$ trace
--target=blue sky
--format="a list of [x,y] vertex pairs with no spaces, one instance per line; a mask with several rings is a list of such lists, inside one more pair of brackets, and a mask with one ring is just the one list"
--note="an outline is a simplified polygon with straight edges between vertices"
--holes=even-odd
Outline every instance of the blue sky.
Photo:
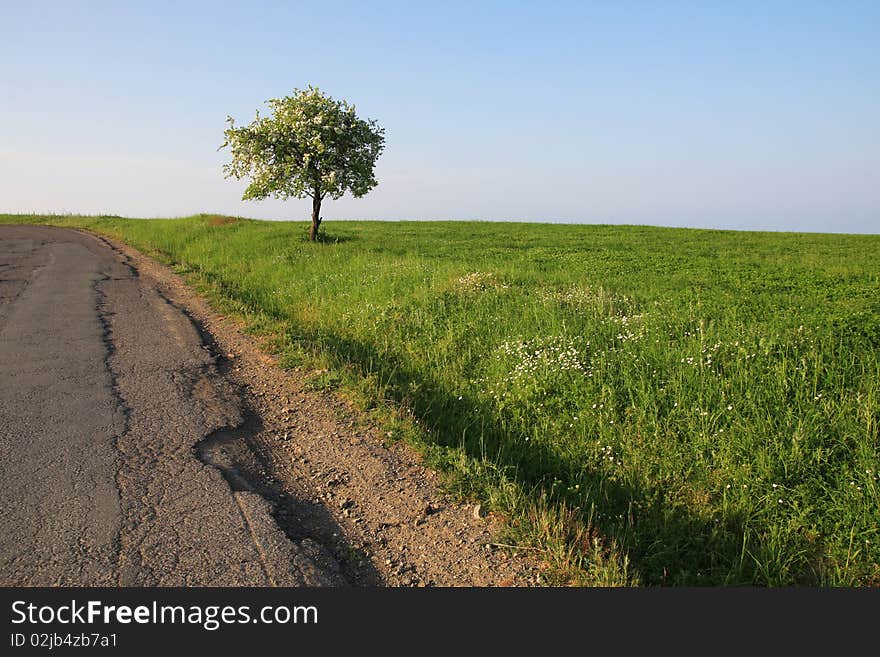
[[227,114],[244,123],[265,100],[311,84],[354,103],[360,115],[378,120],[386,129],[386,149],[377,168],[380,184],[368,197],[326,203],[324,218],[532,220],[760,229],[880,233],[880,2],[582,2],[572,3],[184,2],[2,2],[0,43],[0,211],[104,212],[138,216],[177,216],[203,211],[276,219],[306,219],[308,202],[241,202],[242,182],[223,179],[221,168],[229,155],[219,150]]

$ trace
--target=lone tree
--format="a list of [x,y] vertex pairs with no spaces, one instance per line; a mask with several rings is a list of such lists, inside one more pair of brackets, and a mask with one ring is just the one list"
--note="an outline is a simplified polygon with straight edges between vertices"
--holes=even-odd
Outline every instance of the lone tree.
[[363,120],[356,116],[354,107],[344,100],[338,101],[323,93],[317,88],[310,86],[305,90],[295,89],[292,96],[265,101],[273,115],[261,118],[258,112],[252,124],[236,128],[233,117],[228,117],[229,128],[224,131],[225,140],[221,148],[231,148],[232,161],[224,166],[225,177],[251,178],[242,200],[267,198],[271,196],[282,199],[312,197],[312,214],[309,238],[313,241],[317,239],[321,218],[321,203],[326,196],[339,200],[348,190],[355,197],[362,197],[378,184],[373,172],[375,163],[384,146],[384,130],[373,120]]

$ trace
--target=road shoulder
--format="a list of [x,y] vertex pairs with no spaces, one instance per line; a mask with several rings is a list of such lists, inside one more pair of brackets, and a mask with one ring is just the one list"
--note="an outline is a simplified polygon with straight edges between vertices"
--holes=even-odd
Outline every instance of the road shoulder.
[[185,313],[194,323],[224,376],[238,390],[244,410],[242,424],[236,429],[211,436],[202,444],[202,457],[220,470],[233,487],[259,495],[270,503],[275,521],[293,542],[317,547],[310,558],[321,561],[320,545],[327,549],[352,585],[428,586],[526,586],[536,584],[537,567],[528,554],[514,553],[494,547],[501,520],[475,512],[474,507],[443,494],[437,474],[422,465],[420,455],[402,443],[387,444],[377,430],[338,395],[307,390],[303,373],[282,369],[235,318],[218,314],[173,271],[126,245],[104,237],[96,237],[110,246],[171,304]]

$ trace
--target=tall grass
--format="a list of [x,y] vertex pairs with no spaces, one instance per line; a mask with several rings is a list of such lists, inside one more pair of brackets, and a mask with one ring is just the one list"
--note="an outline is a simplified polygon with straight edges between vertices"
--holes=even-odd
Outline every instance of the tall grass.
[[102,231],[179,264],[220,300],[274,334],[284,362],[328,369],[316,385],[341,384],[348,395],[399,419],[393,425],[458,474],[462,486],[510,515],[514,536],[542,550],[563,576],[584,583],[819,585],[878,584],[880,574],[880,236],[752,233],[635,227],[434,222],[430,223],[334,222],[324,243],[306,243],[302,225],[198,218],[140,221],[111,218],[48,219]]

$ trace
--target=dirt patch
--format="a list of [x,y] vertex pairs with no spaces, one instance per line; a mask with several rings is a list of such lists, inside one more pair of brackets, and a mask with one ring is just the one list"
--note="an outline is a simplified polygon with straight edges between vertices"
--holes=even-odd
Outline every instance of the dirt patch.
[[216,227],[240,222],[240,218],[235,217],[219,215],[210,215],[206,218],[209,226]]
[[329,550],[349,584],[365,586],[528,586],[538,584],[538,567],[532,555],[495,546],[501,520],[443,494],[436,474],[422,465],[420,456],[404,444],[387,442],[349,403],[336,394],[307,390],[305,373],[281,370],[276,359],[261,350],[253,337],[245,335],[237,319],[218,315],[172,271],[125,245],[102,238],[144,276],[150,276],[167,299],[187,313],[205,334],[206,347],[216,352],[218,368],[239,388],[251,415],[238,433],[228,433],[202,445],[200,456],[221,469],[232,487],[255,491],[274,505],[273,517],[292,541],[313,540]]

